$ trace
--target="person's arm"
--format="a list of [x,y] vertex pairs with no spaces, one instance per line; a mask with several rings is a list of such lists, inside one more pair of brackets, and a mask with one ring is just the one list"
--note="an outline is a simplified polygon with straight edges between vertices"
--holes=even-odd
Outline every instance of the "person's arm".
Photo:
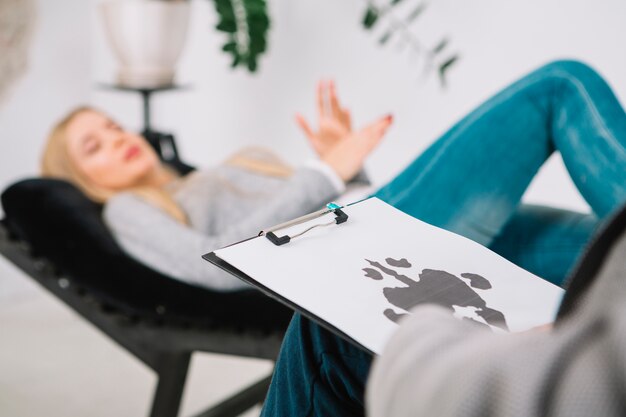
[[626,343],[626,308],[622,307],[611,316],[613,320],[574,320],[549,332],[532,331],[520,334],[493,334],[481,327],[454,318],[446,311],[438,307],[426,306],[414,310],[414,314],[406,319],[373,366],[367,389],[368,417],[458,416],[471,417],[495,416],[499,417],[580,416],[600,415],[605,416],[624,415],[623,385],[617,384],[617,380],[623,381],[625,361],[623,354]]
[[[129,254],[158,271],[187,282],[219,290],[231,290],[245,288],[244,284],[201,259],[201,255],[227,245],[255,235],[261,230],[316,210],[337,197],[347,182],[354,178],[362,169],[365,159],[380,142],[391,123],[391,116],[386,116],[354,132],[348,131],[325,142],[320,157],[321,163],[314,167],[301,167],[289,178],[285,187],[269,202],[261,206],[243,220],[229,223],[229,228],[217,236],[206,236],[180,224],[149,204],[132,195],[117,196],[106,205],[104,213],[105,220],[119,243]],[[313,132],[312,142],[321,138]]]
[[297,170],[277,195],[268,203],[260,207],[243,220],[231,223],[223,234],[208,236],[179,223],[162,211],[135,195],[128,193],[121,194],[115,197],[105,206],[104,219],[122,248],[138,260],[158,271],[186,282],[218,290],[233,290],[249,288],[246,284],[202,259],[201,255],[227,245],[255,235],[264,228],[272,226],[319,209],[337,196],[337,191],[329,179],[317,170],[305,167]]

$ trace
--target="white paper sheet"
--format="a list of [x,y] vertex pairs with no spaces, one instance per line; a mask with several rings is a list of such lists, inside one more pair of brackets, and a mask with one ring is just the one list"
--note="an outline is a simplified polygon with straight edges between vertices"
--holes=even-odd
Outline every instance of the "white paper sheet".
[[[216,255],[270,289],[334,326],[373,352],[380,353],[392,333],[398,326],[395,320],[421,298],[445,306],[457,317],[474,320],[496,331],[521,331],[553,321],[564,290],[520,268],[473,241],[427,224],[407,215],[377,199],[372,198],[343,209],[350,219],[345,223],[314,229],[282,246],[276,246],[264,237],[254,239],[216,251]],[[276,233],[293,235],[313,224],[329,222],[334,217],[330,215]]]

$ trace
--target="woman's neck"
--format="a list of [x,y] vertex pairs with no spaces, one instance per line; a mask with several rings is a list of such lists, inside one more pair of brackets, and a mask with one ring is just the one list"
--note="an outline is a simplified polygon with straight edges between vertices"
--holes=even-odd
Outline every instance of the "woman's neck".
[[167,168],[163,165],[159,164],[155,169],[148,174],[142,183],[147,186],[156,187],[161,188],[166,186],[178,178],[177,174],[174,171]]

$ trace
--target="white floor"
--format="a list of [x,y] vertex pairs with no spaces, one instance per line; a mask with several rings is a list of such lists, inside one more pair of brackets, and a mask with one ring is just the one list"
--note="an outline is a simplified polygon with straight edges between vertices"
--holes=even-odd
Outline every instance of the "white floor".
[[[15,417],[29,417],[39,415],[50,417],[88,416],[93,417],[127,417],[147,416],[156,379],[151,370],[126,352],[30,279],[0,257],[0,416]],[[182,405],[181,416],[192,416],[216,402],[270,372],[271,362],[197,353],[193,356]],[[243,414],[247,417],[258,416],[259,408]]]

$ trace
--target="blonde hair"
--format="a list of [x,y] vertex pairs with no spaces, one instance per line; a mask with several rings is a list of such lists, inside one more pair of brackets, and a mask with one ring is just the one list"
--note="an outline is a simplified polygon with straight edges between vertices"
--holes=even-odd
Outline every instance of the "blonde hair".
[[290,177],[293,173],[293,168],[280,159],[276,154],[264,148],[258,147],[247,147],[234,154],[225,161],[226,164],[249,170],[261,174],[278,177]]
[[[66,180],[74,184],[92,200],[102,204],[115,195],[116,191],[97,186],[91,181],[78,169],[70,156],[67,143],[67,128],[71,121],[81,113],[91,111],[96,112],[100,111],[88,106],[81,106],[72,111],[55,125],[47,139],[41,161],[41,172],[43,176]],[[270,152],[259,148],[248,148],[233,155],[225,163],[265,175],[281,177],[289,177],[294,170]],[[184,211],[167,191],[159,187],[140,186],[126,190],[134,193],[163,211],[181,223],[188,224],[188,220]],[[167,170],[176,175],[172,169],[162,166]]]

